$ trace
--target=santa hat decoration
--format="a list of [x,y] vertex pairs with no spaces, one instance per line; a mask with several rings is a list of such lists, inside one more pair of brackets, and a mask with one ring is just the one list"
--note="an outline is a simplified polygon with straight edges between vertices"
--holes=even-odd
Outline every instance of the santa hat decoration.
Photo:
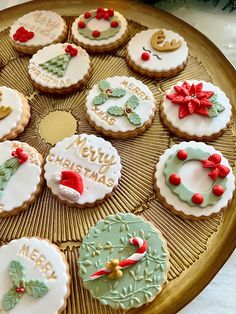
[[83,181],[81,175],[73,171],[61,171],[63,172],[58,172],[53,175],[52,179],[54,182],[59,184],[59,194],[67,199],[68,199],[76,203],[83,192]]

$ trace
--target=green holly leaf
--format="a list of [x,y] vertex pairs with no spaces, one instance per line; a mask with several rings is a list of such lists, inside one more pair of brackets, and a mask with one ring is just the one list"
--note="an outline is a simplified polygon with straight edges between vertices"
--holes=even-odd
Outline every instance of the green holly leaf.
[[45,284],[44,283],[37,280],[32,280],[30,281],[25,283],[25,287],[28,294],[36,298],[44,296],[49,290],[49,287]]
[[111,96],[115,97],[119,97],[119,98],[125,95],[126,94],[126,90],[122,88],[114,88],[113,90],[112,88],[112,92]]
[[141,120],[140,116],[136,113],[134,112],[129,113],[131,114],[127,114],[127,117],[131,124],[136,125],[140,125],[142,123]]
[[127,100],[126,107],[128,106],[129,107],[132,109],[135,109],[139,104],[139,98],[136,96],[134,95],[132,96]]
[[212,108],[208,108],[208,116],[211,118],[217,117],[218,116],[218,112],[214,106],[210,107]]
[[11,261],[9,268],[9,275],[13,282],[16,287],[20,285],[20,283],[22,283],[24,287],[25,279],[25,268],[21,262],[17,261]]
[[103,104],[108,98],[108,94],[107,96],[105,93],[101,93],[93,99],[93,104],[96,106]]
[[221,104],[217,102],[214,107],[215,107],[218,112],[221,112],[225,110],[225,107]]
[[2,305],[4,310],[8,311],[15,307],[15,305],[19,302],[22,295],[22,294],[16,292],[16,291],[15,287],[13,287],[4,295],[2,301]]
[[120,107],[116,106],[112,106],[108,108],[107,111],[108,113],[114,116],[120,116],[124,115],[124,109]]
[[110,88],[110,85],[107,81],[103,80],[98,83],[99,87],[102,91],[104,91],[109,88]]

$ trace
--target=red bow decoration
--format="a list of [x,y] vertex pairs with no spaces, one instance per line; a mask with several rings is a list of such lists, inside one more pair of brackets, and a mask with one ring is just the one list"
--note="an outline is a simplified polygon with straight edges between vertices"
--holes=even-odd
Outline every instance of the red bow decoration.
[[228,167],[220,164],[221,160],[221,156],[217,154],[213,154],[207,159],[209,160],[202,160],[203,167],[206,168],[213,168],[213,170],[208,174],[214,181],[217,180],[218,177],[224,178],[229,174],[230,170]]
[[68,55],[69,53],[71,57],[73,57],[77,55],[78,51],[78,50],[71,45],[67,45],[66,49],[65,47],[65,51]]
[[34,37],[34,32],[26,30],[24,27],[19,27],[21,28],[18,28],[13,36],[13,38],[15,41],[26,42]]
[[28,160],[28,156],[24,151],[22,148],[17,148],[16,150],[12,152],[12,156],[18,158],[19,163],[22,164]]
[[111,9],[109,9],[105,10],[105,9],[101,7],[100,6],[97,10],[95,18],[99,20],[103,18],[106,20],[109,20],[110,18],[110,17],[114,16],[114,11]]

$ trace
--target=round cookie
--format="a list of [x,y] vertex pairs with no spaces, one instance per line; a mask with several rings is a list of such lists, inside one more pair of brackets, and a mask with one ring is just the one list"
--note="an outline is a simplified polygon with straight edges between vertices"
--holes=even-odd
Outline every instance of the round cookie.
[[81,207],[93,206],[98,203],[102,202],[106,197],[110,196],[113,191],[117,186],[121,175],[121,168],[120,158],[116,149],[110,143],[102,138],[93,135],[83,134],[78,135],[74,135],[59,142],[51,149],[46,159],[45,170],[45,177],[48,186],[54,194],[62,201],[69,205]]
[[64,255],[60,252],[58,248],[47,240],[35,237],[29,238],[24,237],[10,242],[0,248],[0,258],[1,262],[0,275],[1,280],[0,291],[0,313],[5,314],[9,313],[14,314],[38,314],[45,313],[56,314],[62,312],[66,305],[67,299],[70,293],[69,285],[70,281],[69,268]]
[[184,218],[193,219],[205,219],[218,213],[223,209],[227,207],[232,199],[235,188],[235,177],[227,159],[218,151],[213,147],[201,142],[189,141],[191,142],[182,142],[166,150],[159,160],[156,166],[155,179],[154,186],[157,192],[157,196],[166,207],[176,214]]
[[88,235],[84,238],[80,249],[80,253],[78,262],[79,268],[79,274],[83,281],[84,287],[88,289],[93,297],[98,299],[102,304],[110,306],[115,309],[122,309],[126,310],[139,307],[146,303],[151,302],[162,289],[167,280],[167,274],[169,267],[169,256],[166,243],[161,234],[151,223],[138,216],[131,214],[117,213],[119,214],[109,216],[103,220],[101,220],[93,227],[89,231]]
[[20,133],[24,131],[24,129],[28,123],[30,116],[30,108],[27,100],[22,94],[17,91],[10,88],[4,86],[0,86],[0,141],[16,138]]
[[50,44],[62,42],[66,38],[67,32],[67,27],[65,22],[61,16],[54,12],[42,10],[36,10],[38,11],[31,12],[21,17],[16,21],[15,21],[10,30],[10,39],[12,44],[14,48],[20,52],[28,54],[34,54],[38,50]]
[[63,93],[72,92],[77,89],[87,81],[91,73],[91,61],[86,51],[80,47],[73,44],[63,43],[64,44],[59,43],[48,46],[40,50],[30,59],[28,69],[28,70],[33,86],[43,92],[62,94]]
[[230,103],[224,92],[209,82],[192,80],[178,83],[167,90],[160,106],[160,112],[163,122],[171,131],[179,136],[187,139],[206,140],[211,140],[220,136],[230,123],[232,112],[232,108]]
[[0,217],[5,217],[17,214],[22,211],[27,209],[31,203],[35,201],[42,188],[43,180],[42,168],[43,166],[43,158],[35,149],[26,143],[15,141],[6,141],[1,143],[0,144]]
[[127,49],[126,60],[129,66],[141,74],[153,77],[167,77],[175,75],[182,70],[183,70],[186,65],[188,56],[188,48],[186,43],[180,35],[172,31],[163,29],[148,29],[137,34],[129,41]]
[[106,79],[101,81],[90,90],[86,101],[87,114],[90,124],[95,127],[98,132],[102,132],[104,135],[116,138],[125,138],[132,137],[144,132],[146,129],[150,127],[154,117],[156,109],[155,100],[153,95],[149,88],[140,81],[132,77],[126,77],[124,76],[120,77],[116,76],[116,77]]
[[101,52],[110,51],[117,48],[123,44],[127,39],[129,34],[128,25],[126,19],[118,12],[111,9],[105,9],[100,7],[96,10],[93,10],[86,12],[75,19],[71,29],[73,41],[87,50],[93,52]]

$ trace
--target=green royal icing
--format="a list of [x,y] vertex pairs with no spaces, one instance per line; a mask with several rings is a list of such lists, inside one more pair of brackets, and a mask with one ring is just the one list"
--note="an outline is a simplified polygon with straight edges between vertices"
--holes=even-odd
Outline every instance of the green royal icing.
[[208,108],[208,116],[211,118],[217,117],[219,113],[225,110],[225,108],[222,104],[217,101],[217,95],[215,94],[208,100],[212,103],[212,107],[210,108]]
[[[180,200],[192,206],[199,207],[199,206],[203,208],[209,205],[213,205],[218,202],[220,197],[213,194],[212,189],[213,185],[221,185],[225,190],[226,186],[227,178],[222,178],[218,177],[218,179],[214,181],[212,179],[212,185],[208,191],[201,193],[205,201],[201,205],[192,203],[192,196],[198,191],[192,191],[186,187],[182,182],[177,186],[170,183],[169,180],[170,175],[176,173],[177,175],[182,165],[188,161],[194,160],[198,160],[200,163],[202,159],[206,161],[211,154],[200,149],[196,149],[189,147],[184,149],[188,154],[187,160],[180,160],[177,156],[177,152],[171,155],[166,162],[164,171],[165,179],[166,184],[175,195],[177,195]],[[207,169],[206,169],[206,175],[208,174]]]
[[[35,298],[41,297],[45,295],[49,290],[48,286],[44,283],[37,280],[34,280],[26,281],[25,276],[25,268],[23,264],[21,262],[17,261],[11,261],[9,268],[9,275],[12,280],[14,286],[4,295],[2,301],[2,305],[4,310],[8,311],[15,307],[22,297],[24,293],[26,293]],[[16,289],[20,287],[24,289],[24,292],[17,292]]]
[[126,90],[122,88],[111,88],[110,83],[104,80],[103,80],[98,83],[98,85],[101,92],[101,93],[93,99],[93,104],[96,106],[102,105],[104,103],[110,98],[108,97],[119,98],[125,95],[126,94]]
[[3,195],[3,192],[9,181],[11,177],[18,169],[20,165],[18,158],[14,157],[13,157],[9,159],[4,163],[5,164],[0,165],[0,200]]
[[[151,300],[156,294],[160,292],[165,281],[168,268],[168,254],[165,243],[157,230],[149,222],[145,221],[140,217],[132,214],[120,214],[109,216],[105,219],[98,222],[96,226],[90,229],[89,233],[84,239],[80,251],[80,256],[78,262],[80,275],[83,280],[84,286],[89,289],[93,297],[98,298],[102,304],[111,306],[116,309],[121,308],[126,310],[133,307],[137,307]],[[110,279],[106,276],[93,280],[88,279],[92,274],[104,267],[107,262],[115,258],[121,260],[125,259],[135,252],[139,247],[129,244],[128,240],[135,235],[146,240],[148,249],[144,257],[137,263],[122,270],[124,275],[119,279]]]
[[49,73],[55,74],[55,75],[59,77],[63,77],[65,73],[70,61],[72,57],[71,58],[70,54],[65,53],[51,59],[43,63],[39,64],[39,66]]
[[[114,16],[109,18],[109,22],[112,23],[113,21],[117,21],[119,24],[119,26],[115,27],[116,28],[110,27],[106,30],[100,32],[100,36],[98,37],[94,37],[93,34],[93,30],[89,29],[87,26],[84,28],[78,28],[78,32],[83,35],[83,36],[92,40],[100,40],[107,39],[116,35],[119,31],[121,27],[120,19],[115,15]],[[92,11],[91,13],[91,17],[86,19],[82,19],[79,21],[84,21],[88,26],[89,21],[95,18],[96,14],[96,11]]]

